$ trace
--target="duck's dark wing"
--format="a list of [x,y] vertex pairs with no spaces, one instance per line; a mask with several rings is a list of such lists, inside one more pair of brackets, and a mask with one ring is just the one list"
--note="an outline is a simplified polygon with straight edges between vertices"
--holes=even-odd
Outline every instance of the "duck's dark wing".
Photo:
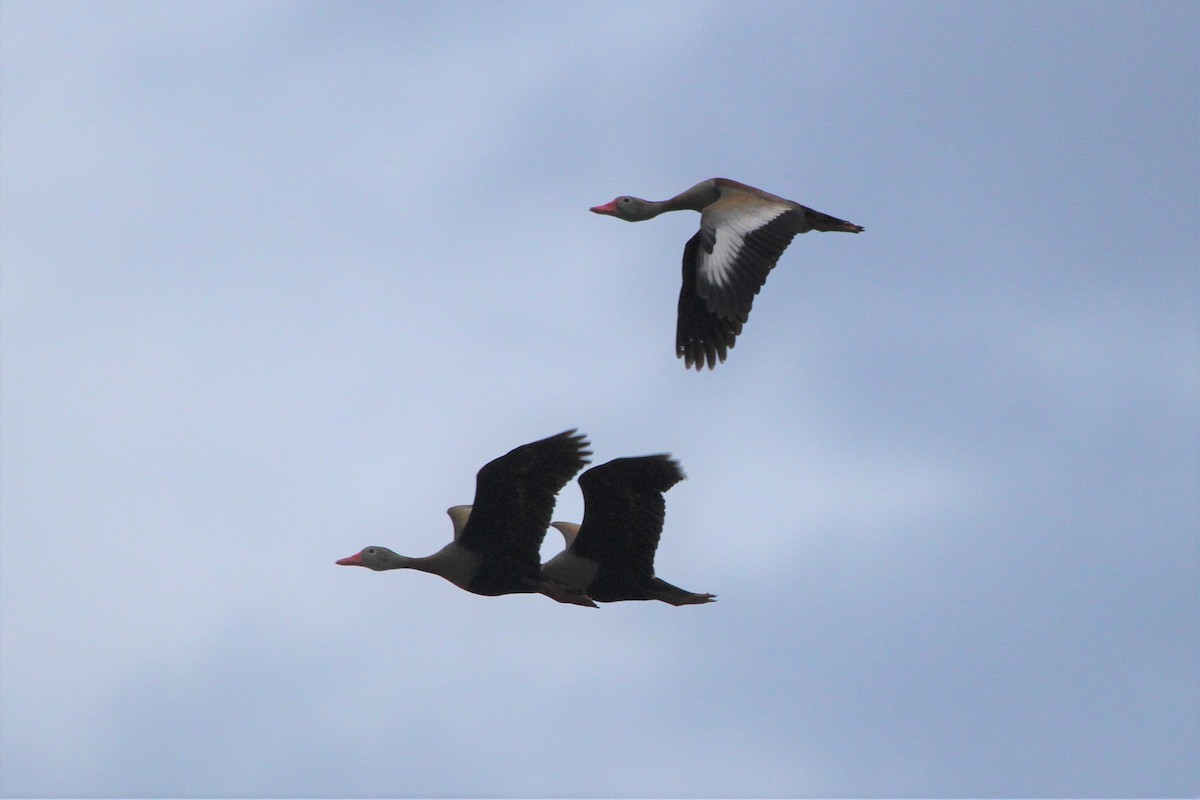
[[465,528],[456,541],[459,545],[481,552],[487,560],[516,562],[526,569],[540,570],[539,549],[550,521],[557,494],[587,462],[589,444],[584,435],[569,430],[555,436],[520,446],[487,464],[479,470],[473,507]]
[[678,464],[670,456],[664,454],[614,460],[586,471],[578,478],[585,500],[585,510],[579,533],[570,547],[577,555],[599,562],[601,574],[624,575],[647,579],[654,575],[653,561],[665,518],[665,503],[662,494],[685,477]]
[[684,359],[686,368],[695,368],[698,372],[706,366],[711,369],[719,362],[724,362],[728,350],[732,348],[750,312],[750,303],[746,304],[727,318],[710,311],[706,302],[697,292],[698,253],[703,231],[699,231],[689,240],[685,247],[682,263],[682,284],[678,303],[676,356]]
[[701,217],[701,245],[697,252],[697,294],[703,298],[709,310],[723,318],[737,318],[748,311],[751,303],[784,252],[796,235],[812,231],[861,233],[862,227],[790,201],[739,185],[722,186],[720,199],[703,210]]

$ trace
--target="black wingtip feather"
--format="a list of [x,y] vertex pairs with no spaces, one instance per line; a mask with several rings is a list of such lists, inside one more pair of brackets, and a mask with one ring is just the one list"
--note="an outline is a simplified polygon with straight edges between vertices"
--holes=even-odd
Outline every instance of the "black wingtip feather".
[[590,469],[581,475],[579,479],[581,485],[594,482],[604,482],[658,492],[665,492],[687,477],[678,462],[670,454],[656,454],[647,456],[618,458]]

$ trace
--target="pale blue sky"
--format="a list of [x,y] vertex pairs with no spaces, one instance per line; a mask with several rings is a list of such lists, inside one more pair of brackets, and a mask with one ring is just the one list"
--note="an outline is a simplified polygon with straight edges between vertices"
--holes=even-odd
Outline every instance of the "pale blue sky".
[[[1197,497],[1200,9],[1195,3],[30,3],[0,5],[1,328],[0,794],[7,796],[928,796],[1195,795],[1200,789]],[[721,597],[705,607],[625,603],[588,611],[536,596],[476,597],[428,575],[341,569],[332,562],[372,543],[420,556],[450,539],[445,507],[470,501],[477,467],[514,446],[571,427],[590,434],[597,459],[671,451],[690,477],[671,491],[658,568],[667,580]],[[672,354],[680,253],[698,218],[680,213],[633,226],[586,212],[621,193],[661,199],[712,176],[732,177],[867,227],[863,235],[810,234],[796,239],[769,280],[729,361],[712,373],[687,373]],[[578,519],[583,504],[574,484],[562,492],[555,518]]]

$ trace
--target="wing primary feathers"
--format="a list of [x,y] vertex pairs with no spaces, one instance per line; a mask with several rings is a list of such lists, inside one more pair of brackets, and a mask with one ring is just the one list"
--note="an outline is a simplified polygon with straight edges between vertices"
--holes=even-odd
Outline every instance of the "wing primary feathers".
[[485,465],[477,474],[475,498],[471,514],[457,541],[462,546],[481,551],[496,559],[515,559],[527,565],[539,565],[539,549],[550,521],[558,492],[583,468],[591,454],[586,437],[572,429],[548,438],[520,446]]
[[685,368],[700,371],[706,366],[711,370],[717,363],[725,361],[728,350],[732,348],[750,313],[750,304],[738,309],[726,318],[710,311],[706,302],[697,292],[697,255],[703,231],[694,234],[685,247],[682,262],[682,283],[678,303],[676,356],[684,359]]

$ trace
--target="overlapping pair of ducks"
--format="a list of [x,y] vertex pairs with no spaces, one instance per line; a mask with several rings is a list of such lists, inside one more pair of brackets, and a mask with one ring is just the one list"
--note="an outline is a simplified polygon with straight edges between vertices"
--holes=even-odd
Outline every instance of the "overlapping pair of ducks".
[[[678,463],[667,454],[617,459],[585,471],[578,480],[586,503],[582,523],[550,522],[557,494],[588,462],[589,442],[573,430],[515,448],[478,471],[474,504],[449,508],[455,539],[435,554],[417,559],[374,545],[336,563],[379,570],[414,569],[436,574],[473,593],[491,596],[516,593],[540,593],[560,602],[594,607],[596,601],[658,600],[678,606],[712,602],[715,595],[685,591],[655,576],[654,557],[665,519],[664,493],[684,477]],[[655,202],[625,195],[590,210],[632,222],[646,220],[668,211],[693,210],[701,213],[700,229],[684,247],[675,354],[698,371],[724,361],[749,316],[753,300],[794,236],[811,230],[859,233],[864,228],[732,180],[717,178],[707,180],[668,200]],[[539,549],[550,524],[564,535],[567,549],[543,565]]]

